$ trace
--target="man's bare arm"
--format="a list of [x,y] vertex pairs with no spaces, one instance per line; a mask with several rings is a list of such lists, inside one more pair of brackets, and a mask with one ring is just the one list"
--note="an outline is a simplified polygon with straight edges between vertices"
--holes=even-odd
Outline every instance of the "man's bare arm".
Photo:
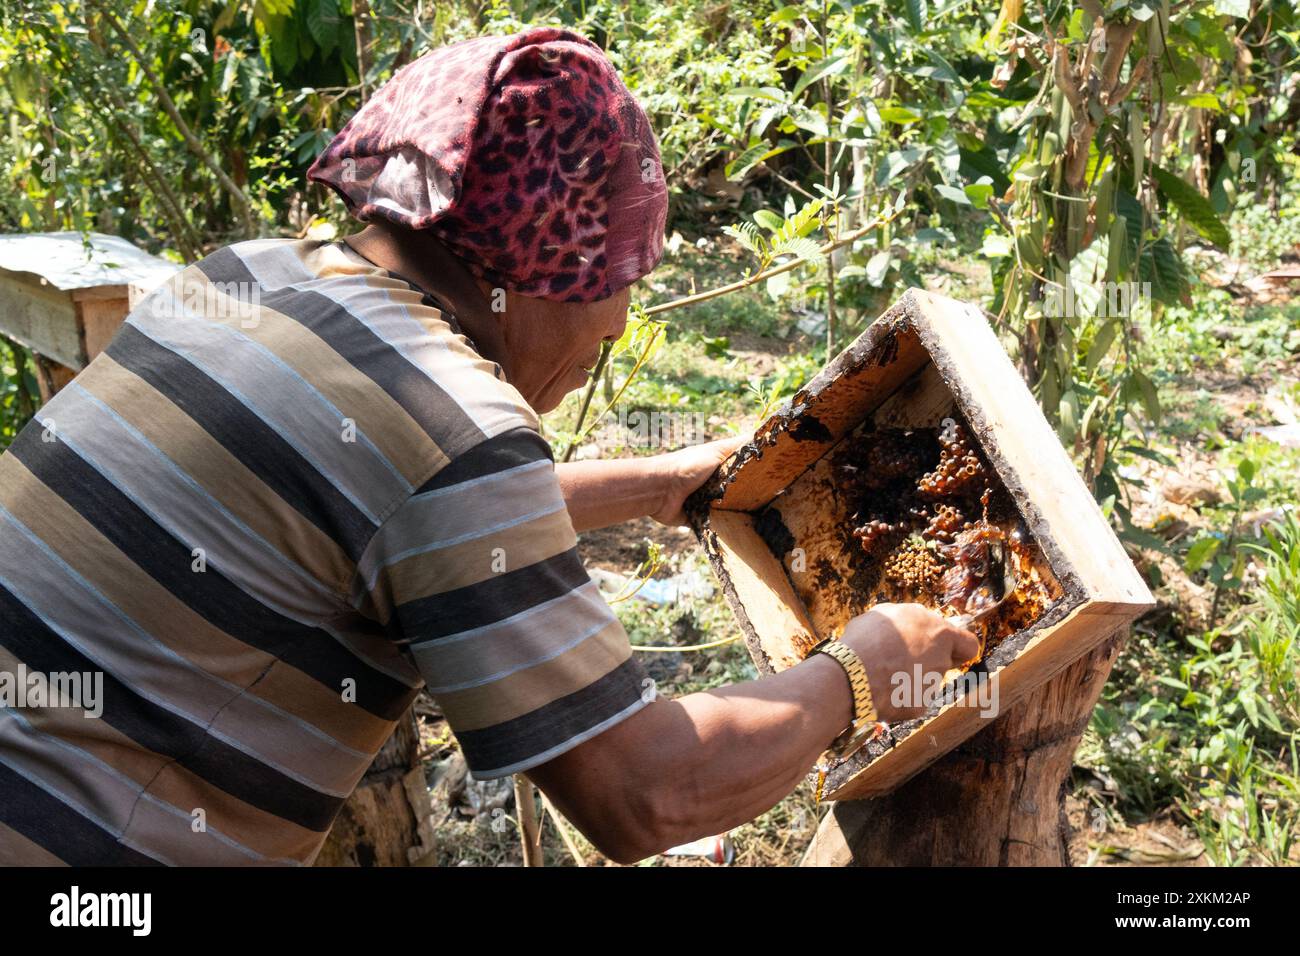
[[[826,655],[815,656],[777,675],[671,700],[658,700],[608,730],[527,774],[601,851],[618,862],[632,862],[696,838],[719,833],[757,817],[791,792],[851,717],[852,695],[843,669]],[[975,637],[918,605],[883,605],[849,623],[843,638],[863,658],[881,719],[898,720],[918,715],[921,709],[890,706],[891,675],[920,663],[926,672],[943,672],[976,654]]]

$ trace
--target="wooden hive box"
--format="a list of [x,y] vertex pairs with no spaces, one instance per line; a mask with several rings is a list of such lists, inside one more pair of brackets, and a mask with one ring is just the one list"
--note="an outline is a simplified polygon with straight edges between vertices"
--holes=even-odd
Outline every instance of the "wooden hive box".
[[39,382],[43,402],[65,385],[107,345],[135,304],[180,267],[151,255],[120,238],[96,233],[59,232],[0,236],[0,332],[30,349],[38,356]]
[[[847,621],[876,602],[863,583],[864,544],[853,535],[861,499],[843,493],[844,455],[892,435],[933,434],[947,418],[961,423],[983,460],[982,482],[1000,484],[999,500],[1011,503],[1002,520],[1024,544],[1020,580],[1033,582],[1039,601],[1012,608],[1006,601],[1004,631],[974,668],[996,684],[999,713],[1154,606],[1153,598],[979,309],[913,288],[756,431],[754,441],[738,451],[688,503],[688,511],[760,672],[771,674],[798,663],[820,639],[839,635]],[[986,710],[960,696],[935,703],[922,718],[891,725],[855,754],[831,767],[825,779],[824,800],[854,799],[887,793],[985,726]],[[990,521],[986,493],[982,521]],[[920,546],[914,535],[905,546]]]

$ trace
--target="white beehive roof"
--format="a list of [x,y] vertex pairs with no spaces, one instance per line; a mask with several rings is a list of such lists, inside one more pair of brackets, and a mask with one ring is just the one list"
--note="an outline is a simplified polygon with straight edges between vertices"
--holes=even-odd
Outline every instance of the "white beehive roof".
[[72,231],[46,233],[0,235],[0,270],[32,273],[64,292],[108,285],[131,285],[148,291],[160,284],[181,267],[176,264],[142,251],[123,238],[97,233],[83,234]]

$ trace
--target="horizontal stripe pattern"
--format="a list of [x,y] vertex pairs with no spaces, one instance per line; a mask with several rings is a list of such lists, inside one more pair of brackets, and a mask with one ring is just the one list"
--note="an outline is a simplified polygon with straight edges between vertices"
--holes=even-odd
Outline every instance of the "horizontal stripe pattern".
[[476,775],[493,777],[542,763],[640,709],[643,677],[620,625],[587,577],[537,416],[422,292],[337,243],[261,240],[227,247],[180,273],[138,306],[105,352],[45,407],[0,458],[0,672],[83,673],[102,681],[101,714],[48,702],[0,711],[0,864],[299,865],[313,861],[336,815],[423,683],[439,699]]
[[633,658],[624,630],[583,568],[548,448],[533,430],[521,428],[497,435],[458,458],[421,487],[379,531],[358,563],[362,605],[373,607],[397,643],[408,648],[453,729],[476,776],[492,777],[527,769],[577,745],[642,706],[644,671]]

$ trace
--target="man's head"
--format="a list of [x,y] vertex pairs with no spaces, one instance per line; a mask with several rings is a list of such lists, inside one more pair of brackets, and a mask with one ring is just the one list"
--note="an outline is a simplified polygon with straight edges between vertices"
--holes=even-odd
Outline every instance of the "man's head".
[[313,165],[307,176],[336,190],[359,219],[420,233],[441,243],[478,279],[483,292],[506,291],[500,338],[513,354],[507,367],[511,380],[540,412],[555,406],[566,391],[581,386],[603,340],[622,333],[631,284],[654,268],[661,256],[668,198],[657,145],[646,116],[599,47],[573,32],[541,27],[509,37],[481,37],[436,50],[400,71],[354,116]]

